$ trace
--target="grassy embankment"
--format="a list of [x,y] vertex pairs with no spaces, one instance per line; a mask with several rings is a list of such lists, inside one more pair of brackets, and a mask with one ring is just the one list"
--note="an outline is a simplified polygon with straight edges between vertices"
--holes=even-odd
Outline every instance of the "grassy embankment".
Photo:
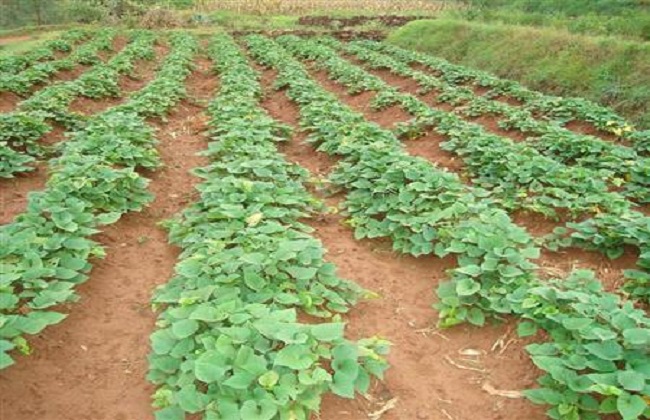
[[469,7],[448,14],[448,16],[487,22],[550,27],[578,34],[618,36],[638,40],[650,40],[650,0],[462,0],[462,4],[469,4]]
[[517,80],[531,88],[565,96],[581,96],[611,106],[643,127],[650,128],[650,42],[632,41],[614,37],[600,37],[577,35],[551,28],[538,28],[498,24],[489,24],[449,19],[413,21],[388,36],[391,43],[433,54],[457,63],[492,72],[500,76]]

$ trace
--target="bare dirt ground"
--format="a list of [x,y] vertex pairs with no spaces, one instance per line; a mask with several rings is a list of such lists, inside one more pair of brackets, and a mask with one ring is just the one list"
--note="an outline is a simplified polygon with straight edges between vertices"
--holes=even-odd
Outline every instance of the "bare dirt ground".
[[18,35],[14,36],[10,36],[0,37],[0,46],[4,45],[8,45],[13,43],[25,41],[32,39],[32,35]]

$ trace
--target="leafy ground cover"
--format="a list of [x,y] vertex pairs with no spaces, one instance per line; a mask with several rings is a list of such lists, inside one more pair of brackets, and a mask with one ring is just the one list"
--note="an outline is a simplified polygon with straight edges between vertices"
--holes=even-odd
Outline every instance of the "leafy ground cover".
[[[154,264],[166,267],[154,291],[143,288],[117,306],[97,308],[97,324],[129,305],[151,306],[156,317],[137,331],[125,323],[114,337],[101,337],[103,354],[122,338],[122,329],[149,337],[149,358],[138,360],[142,386],[128,390],[145,405],[114,416],[143,414],[160,420],[203,419],[309,419],[321,412],[337,417],[350,406],[353,418],[434,418],[467,412],[450,404],[432,413],[420,410],[432,402],[409,399],[409,391],[391,385],[390,376],[404,375],[394,356],[426,359],[412,351],[414,336],[427,342],[434,359],[477,376],[460,386],[485,389],[475,404],[494,403],[494,415],[523,416],[522,409],[503,408],[503,395],[523,397],[546,408],[548,417],[557,419],[644,418],[650,416],[650,319],[646,312],[650,291],[650,221],[648,214],[648,136],[609,109],[584,100],[543,95],[515,83],[429,56],[374,41],[343,42],[328,38],[217,35],[202,41],[185,32],[128,31],[124,47],[100,57],[117,33],[111,29],[90,33],[72,32],[22,58],[4,59],[0,63],[18,75],[57,59],[54,50],[67,50],[89,66],[76,79],[47,84],[0,117],[0,160],[18,184],[35,159],[49,158],[50,175],[45,189],[31,193],[24,211],[0,230],[0,318],[0,367],[9,379],[18,366],[29,371],[30,358],[46,358],[38,346],[51,341],[92,278],[97,259],[119,252],[103,235],[137,211],[166,229],[170,245],[158,243],[165,256]],[[384,253],[396,268],[435,262],[437,273],[430,272],[423,329],[416,333],[410,319],[384,337],[374,335],[383,325],[355,325],[356,316],[380,300],[397,318],[412,302],[393,302],[383,287],[389,281],[411,288],[411,278],[366,277],[356,254]],[[157,186],[156,194],[177,200],[184,209],[166,221],[148,209],[153,200],[150,179],[155,180],[187,138],[203,138],[202,166],[195,165],[196,190],[183,193],[175,178],[167,179],[173,193]],[[170,48],[149,83],[125,97],[118,80],[133,73],[137,62],[154,59],[160,41]],[[409,142],[426,142],[430,132],[441,137],[441,151],[458,157],[462,169],[450,169],[410,153]],[[485,386],[511,363],[528,372],[530,380],[507,392]],[[324,240],[320,227],[330,224],[349,234],[356,247],[346,256],[326,252],[338,238]],[[632,262],[616,275],[616,288],[599,280],[600,266],[622,256]],[[70,104],[79,97],[98,102],[123,98],[99,114],[75,113]],[[476,360],[494,353],[498,342],[519,352],[514,359],[502,359],[488,371]],[[550,236],[536,237],[522,220],[535,214],[559,227]],[[329,165],[327,173],[311,173],[295,161],[296,149]],[[39,140],[55,126],[67,129],[66,140],[51,148]],[[434,382],[422,387],[430,400],[445,398],[449,384]],[[198,68],[219,87],[210,101],[196,80]],[[196,125],[179,125],[175,112],[191,103]],[[462,342],[463,364],[436,352]],[[477,350],[467,338],[482,333],[491,341],[485,350]],[[361,269],[347,281],[332,260]],[[549,260],[579,254],[579,270],[569,261],[549,268]],[[378,410],[363,409],[358,395],[383,403]],[[393,114],[390,125],[375,123],[373,116]],[[152,259],[144,252],[120,266],[121,273],[138,259]],[[24,409],[18,415],[30,420],[38,411]],[[137,246],[144,246],[152,238],[136,237]],[[75,370],[70,359],[56,368]],[[166,152],[161,154],[158,139],[164,139]],[[439,336],[445,346],[422,334]]]
[[44,156],[48,149],[39,143],[39,139],[51,130],[51,123],[57,123],[68,129],[72,130],[83,124],[84,116],[69,110],[70,105],[75,98],[80,96],[96,99],[119,96],[120,92],[118,80],[121,75],[131,73],[136,60],[153,59],[154,55],[153,45],[156,37],[153,33],[146,31],[138,31],[131,34],[129,42],[125,48],[108,61],[104,62],[98,59],[93,67],[74,80],[58,82],[47,86],[20,103],[16,111],[11,113],[0,114],[0,148],[7,157],[0,160],[0,177],[12,177],[17,173],[28,171],[34,168],[25,164]]
[[[181,33],[171,37],[172,51],[152,84],[166,84],[168,91],[160,92],[156,99],[147,88],[122,107],[109,110],[90,119],[66,142],[61,154],[51,162],[52,172],[45,191],[31,194],[26,211],[12,223],[2,226],[0,233],[1,241],[8,246],[2,250],[2,309],[0,321],[0,333],[2,349],[1,367],[6,367],[14,362],[7,352],[17,347],[22,353],[30,353],[30,348],[25,336],[37,334],[49,325],[55,324],[64,319],[65,315],[50,309],[62,303],[77,299],[73,288],[87,279],[91,265],[90,260],[104,255],[102,247],[90,238],[100,226],[116,222],[126,212],[139,210],[152,199],[146,189],[147,180],[135,171],[140,167],[155,168],[158,164],[154,147],[155,141],[152,131],[143,120],[143,116],[151,115],[152,109],[158,110],[160,115],[182,96],[184,79],[187,74],[196,46],[194,38]],[[111,147],[99,148],[95,145],[106,143]],[[143,95],[149,101],[137,101]]]
[[[160,386],[154,398],[159,407],[158,418],[183,419],[186,413],[204,413],[205,418],[260,419],[284,418],[305,419],[320,406],[321,394],[328,391],[350,398],[358,391],[367,393],[371,375],[381,376],[386,366],[381,356],[387,349],[387,344],[377,338],[351,342],[343,338],[344,324],[339,321],[307,324],[298,322],[295,307],[315,316],[330,318],[335,313],[346,312],[361,294],[360,288],[336,276],[334,265],[323,262],[323,246],[308,235],[309,229],[297,221],[318,205],[302,186],[305,171],[284,161],[273,144],[287,135],[287,128],[267,116],[259,107],[260,87],[256,75],[231,39],[221,35],[211,46],[217,69],[225,86],[210,105],[212,141],[206,153],[214,163],[197,171],[205,181],[199,185],[200,200],[169,225],[171,239],[183,249],[174,278],[156,292],[153,305],[165,307],[152,340],[150,380]],[[327,363],[333,370],[333,374],[324,369]]]
[[[535,265],[525,259],[539,256],[527,235],[510,224],[508,217],[498,213],[491,216],[479,215],[475,220],[468,214],[456,224],[446,219],[450,232],[436,231],[435,226],[429,226],[427,242],[433,241],[438,256],[457,253],[460,267],[451,271],[452,281],[440,285],[438,290],[441,325],[447,327],[466,321],[482,326],[487,316],[517,315],[525,319],[518,327],[520,336],[534,335],[541,328],[551,340],[547,344],[531,344],[527,349],[537,367],[547,373],[538,380],[542,387],[525,392],[532,401],[553,406],[547,413],[552,418],[597,418],[601,415],[615,413],[625,418],[636,418],[647,414],[645,363],[645,349],[648,344],[650,319],[643,312],[614,294],[606,293],[590,272],[575,271],[568,279],[541,282],[534,273]],[[369,164],[363,161],[372,156],[372,165],[381,162],[381,155],[391,150],[378,127],[371,124],[365,131],[362,120],[336,103],[337,99],[323,91],[291,56],[271,41],[258,38],[249,38],[248,43],[253,55],[263,64],[277,67],[280,73],[278,88],[288,87],[288,95],[300,105],[304,119],[303,126],[316,133],[312,138],[326,152],[351,156],[352,163]],[[414,164],[406,179],[393,178],[390,167],[370,172],[343,162],[339,168],[351,169],[347,182],[341,182],[339,169],[333,176],[333,181],[351,190],[344,208],[354,217],[359,212],[371,210],[367,221],[377,227],[383,215],[389,221],[401,219],[391,207],[391,194],[402,201],[397,202],[400,207],[410,198],[401,188],[415,184],[428,185],[418,180]],[[349,203],[361,193],[372,197],[353,206]],[[418,212],[410,210],[408,215],[410,227],[420,218]],[[387,174],[397,185],[382,186],[381,178]],[[294,43],[305,42],[305,51],[314,51],[308,42],[293,39]],[[441,220],[439,216],[429,213],[426,221]],[[359,221],[355,218],[352,224],[359,233]],[[336,127],[340,120],[353,126]],[[427,192],[420,190],[417,199],[425,197]],[[371,178],[360,182],[359,177],[365,174]],[[331,112],[323,120],[323,109]],[[377,188],[368,193],[359,189]],[[633,377],[637,382],[633,384],[626,380]],[[356,131],[364,135],[355,137]],[[331,133],[347,133],[338,136]],[[374,231],[379,235],[391,235]]]

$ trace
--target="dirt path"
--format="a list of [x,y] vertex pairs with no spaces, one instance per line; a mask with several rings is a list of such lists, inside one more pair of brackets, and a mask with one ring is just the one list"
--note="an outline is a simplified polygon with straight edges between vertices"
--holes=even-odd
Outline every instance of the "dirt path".
[[18,42],[25,41],[32,39],[34,37],[31,35],[15,35],[17,36],[12,36],[0,37],[0,46],[9,45],[9,44]]
[[[324,420],[362,420],[395,398],[395,408],[385,413],[381,420],[416,419],[473,419],[480,411],[482,419],[545,419],[542,409],[524,400],[510,400],[490,395],[481,388],[486,383],[498,389],[515,390],[533,386],[537,374],[509,325],[480,328],[462,327],[440,333],[434,329],[437,315],[432,308],[435,286],[445,278],[445,270],[455,266],[453,258],[440,259],[431,256],[416,258],[400,255],[390,250],[390,245],[381,241],[356,241],[350,229],[344,226],[341,215],[329,215],[319,220],[306,221],[317,230],[315,234],[329,251],[326,258],[337,265],[340,275],[378,293],[381,298],[361,303],[347,316],[350,335],[354,338],[380,335],[394,343],[389,359],[391,364],[384,383],[375,383],[368,399],[346,400],[331,396],[325,398],[320,418]],[[314,174],[325,176],[336,162],[328,156],[318,152],[304,142],[305,134],[301,132],[280,149],[288,159],[308,169]],[[263,105],[272,116],[294,126],[298,124],[298,110],[283,93],[270,91],[275,72],[265,71],[263,81],[268,93]],[[514,339],[506,349],[492,351],[492,346],[501,338],[504,343]],[[336,205],[342,197],[327,198],[328,205]],[[465,370],[452,364],[471,367],[478,370]]]
[[0,373],[0,420],[143,420],[153,418],[150,398],[153,389],[145,380],[149,347],[148,338],[153,329],[155,317],[148,305],[154,286],[167,281],[172,274],[178,250],[167,243],[166,233],[156,224],[162,219],[170,217],[188,205],[193,196],[193,185],[199,181],[188,173],[190,169],[204,165],[206,160],[195,155],[207,146],[207,139],[201,134],[206,126],[206,118],[202,113],[204,104],[193,103],[210,98],[216,87],[218,79],[209,71],[210,63],[204,59],[198,59],[198,69],[188,79],[187,85],[192,101],[184,101],[163,121],[152,122],[158,129],[159,149],[165,166],[151,175],[150,189],[157,198],[143,213],[126,215],[122,220],[104,230],[97,238],[107,249],[107,259],[97,262],[88,282],[78,288],[82,300],[66,309],[71,315],[62,323],[47,329],[32,341],[35,353]]

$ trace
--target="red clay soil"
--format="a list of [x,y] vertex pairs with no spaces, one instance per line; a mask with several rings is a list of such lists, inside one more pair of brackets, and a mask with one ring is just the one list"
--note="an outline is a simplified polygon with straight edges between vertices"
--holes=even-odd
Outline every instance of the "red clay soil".
[[[326,258],[337,265],[340,274],[379,294],[378,299],[360,303],[347,317],[350,338],[359,338],[377,335],[387,338],[394,344],[389,359],[391,366],[384,383],[374,383],[368,397],[346,400],[332,396],[325,397],[320,417],[324,420],[362,420],[390,405],[396,405],[381,415],[381,420],[414,419],[471,419],[480,411],[482,419],[543,419],[543,410],[522,399],[510,399],[491,395],[482,388],[491,386],[499,390],[519,390],[534,386],[537,372],[525,353],[510,324],[481,328],[461,327],[442,332],[434,328],[437,316],[433,307],[435,286],[445,278],[445,270],[456,266],[453,258],[440,259],[432,256],[417,258],[396,254],[385,241],[355,241],[351,230],[344,226],[342,215],[327,215],[319,219],[305,221],[317,230],[315,234],[329,251]],[[280,149],[288,159],[321,176],[330,171],[336,161],[303,142],[306,134],[299,134]],[[267,89],[267,98],[263,105],[272,116],[294,126],[298,124],[298,110],[283,93],[269,91],[275,73],[266,70],[263,81]],[[327,205],[336,206],[340,198],[326,198]]]
[[152,60],[139,60],[135,63],[133,75],[121,75],[118,82],[121,92],[119,97],[102,98],[97,100],[80,96],[74,99],[69,108],[73,112],[77,112],[86,115],[91,115],[101,112],[125,102],[130,94],[141,89],[149,83],[155,76],[155,71],[158,65],[169,51],[169,47],[165,45],[158,45],[155,47],[156,57]]
[[377,23],[385,26],[389,26],[393,27],[402,26],[414,20],[423,19],[431,19],[431,17],[408,16],[394,15],[388,15],[370,16],[365,15],[361,16],[352,16],[347,18],[331,16],[301,16],[298,21],[299,25],[312,26],[334,27],[336,28],[358,26],[370,23]]
[[468,120],[476,124],[481,125],[489,132],[496,135],[513,140],[515,142],[522,142],[526,140],[529,136],[524,132],[517,130],[508,130],[504,129],[499,126],[500,117],[493,115],[482,115],[482,116],[470,118],[465,118]]
[[402,141],[404,146],[410,155],[418,156],[428,160],[437,166],[446,169],[450,172],[455,172],[468,183],[472,180],[465,180],[462,172],[464,166],[462,160],[452,153],[442,149],[441,144],[447,139],[443,136],[433,132],[427,132],[425,135],[415,139]]
[[628,141],[621,141],[616,135],[597,129],[592,123],[583,121],[570,121],[564,126],[568,129],[577,133],[595,136],[611,142],[621,144],[627,146],[631,146],[631,143]]
[[542,255],[537,263],[540,267],[539,274],[546,278],[566,278],[570,272],[576,269],[586,269],[594,271],[598,279],[606,290],[612,292],[618,292],[624,283],[624,270],[635,268],[639,255],[638,249],[631,247],[627,247],[623,256],[615,260],[611,260],[599,252],[585,250],[577,248],[570,248],[564,249],[558,252],[553,252],[546,250],[542,250]]
[[113,54],[120,51],[127,45],[128,41],[127,37],[121,36],[117,36],[113,38],[112,45],[112,50],[108,51],[104,50],[100,50],[97,54],[102,61],[108,61]]
[[35,165],[35,170],[19,175],[15,178],[0,181],[0,225],[6,224],[12,221],[16,215],[20,214],[25,210],[27,203],[27,194],[31,191],[35,191],[43,189],[47,180],[47,163],[41,162]]
[[22,99],[20,96],[12,92],[6,91],[2,91],[4,92],[0,92],[0,113],[7,113],[13,111],[17,105]]
[[387,32],[380,30],[357,30],[351,29],[327,31],[323,31],[296,29],[276,29],[274,30],[240,30],[231,32],[232,35],[238,37],[253,34],[260,34],[271,37],[278,37],[284,35],[294,35],[304,37],[309,37],[327,35],[338,39],[342,41],[347,41],[361,39],[382,40],[386,38]]
[[153,288],[171,278],[178,253],[176,248],[167,244],[167,235],[156,223],[179,212],[194,199],[193,187],[199,180],[187,173],[190,169],[205,165],[205,159],[195,155],[208,145],[202,133],[206,126],[206,118],[202,113],[203,107],[195,104],[211,95],[217,85],[217,79],[208,71],[209,63],[201,58],[197,70],[189,77],[187,85],[191,100],[182,102],[168,117],[166,122],[152,121],[158,129],[159,151],[166,166],[151,174],[150,190],[156,195],[155,201],[142,213],[125,215],[119,222],[106,228],[96,239],[106,247],[107,259],[97,262],[89,280],[78,288],[82,300],[63,309],[71,315],[64,321],[30,340],[35,352],[29,357],[20,357],[17,364],[3,371],[0,377],[0,420],[153,420],[150,396],[154,390],[145,380],[150,335],[154,328],[155,315],[151,311],[149,303]]

